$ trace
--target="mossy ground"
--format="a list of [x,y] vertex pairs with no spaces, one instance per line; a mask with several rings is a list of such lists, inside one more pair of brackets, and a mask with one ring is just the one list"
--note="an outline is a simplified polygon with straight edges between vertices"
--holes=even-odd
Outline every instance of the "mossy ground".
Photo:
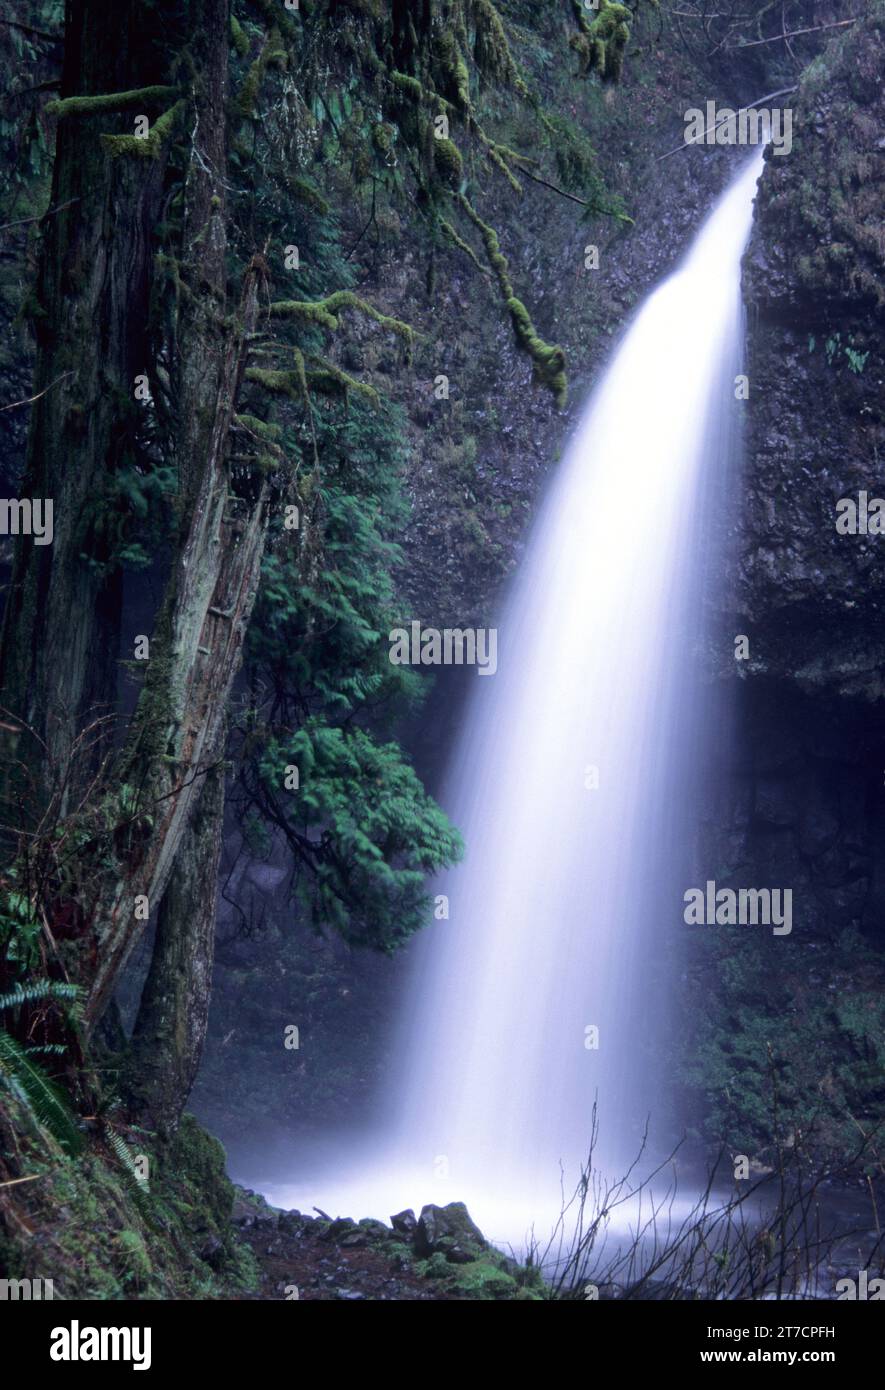
[[80,1158],[68,1158],[25,1108],[6,1093],[0,1111],[0,1267],[2,1277],[52,1280],[54,1299],[276,1300],[296,1297],[311,1300],[524,1300],[544,1297],[538,1274],[488,1246],[458,1238],[457,1263],[447,1257],[453,1242],[444,1238],[422,1259],[413,1241],[380,1221],[314,1218],[273,1210],[259,1196],[237,1189],[226,1176],[224,1147],[186,1114],[173,1142],[153,1153],[150,1137],[133,1130],[121,1133],[134,1157],[143,1151],[151,1157],[149,1193],[143,1193],[97,1130]]
[[0,1108],[0,1181],[11,1185],[0,1188],[0,1266],[7,1277],[51,1279],[57,1299],[205,1299],[243,1296],[258,1280],[252,1249],[242,1242],[230,1222],[235,1191],[226,1174],[223,1147],[187,1115],[173,1143],[155,1153],[149,1137],[131,1131],[124,1136],[133,1154],[144,1152],[151,1159],[149,1193],[141,1193],[98,1130],[81,1157],[69,1159],[14,1098],[5,1093]]

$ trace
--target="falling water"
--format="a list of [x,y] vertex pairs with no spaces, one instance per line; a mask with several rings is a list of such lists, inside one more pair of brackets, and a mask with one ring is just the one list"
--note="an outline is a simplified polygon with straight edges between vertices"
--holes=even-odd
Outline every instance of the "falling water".
[[384,1216],[408,1202],[463,1200],[490,1236],[515,1242],[559,1208],[561,1167],[569,1188],[587,1154],[595,1101],[599,1118],[595,1167],[619,1176],[636,1156],[647,1116],[667,1135],[667,1109],[660,1051],[676,974],[685,866],[680,857],[692,835],[691,772],[703,702],[692,675],[701,622],[701,547],[725,459],[741,345],[740,266],[762,155],[745,167],[711,213],[681,266],[644,303],[596,387],[539,515],[500,622],[497,674],[475,680],[475,693],[444,803],[465,837],[466,858],[434,891],[449,896],[449,916],[425,933],[397,1055],[402,1072],[389,1081],[400,1112],[388,1129],[388,1153],[347,1173],[335,1162],[312,1189],[312,1201]]

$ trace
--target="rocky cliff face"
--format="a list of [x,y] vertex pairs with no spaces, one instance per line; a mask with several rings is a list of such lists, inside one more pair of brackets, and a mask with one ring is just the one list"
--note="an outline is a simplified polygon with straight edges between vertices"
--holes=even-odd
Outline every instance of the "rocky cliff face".
[[748,414],[746,489],[738,577],[739,612],[756,638],[747,671],[778,677],[802,689],[881,699],[885,674],[885,630],[881,623],[885,577],[879,536],[836,532],[837,501],[885,493],[882,474],[885,287],[885,86],[883,80],[885,13],[879,4],[871,15],[846,32],[810,69],[794,100],[794,146],[789,157],[769,158],[760,186],[754,232],[746,263],[751,387]]
[[[733,543],[716,665],[736,714],[707,814],[700,862],[719,884],[792,889],[793,933],[776,941],[750,937],[717,941],[704,961],[695,956],[691,974],[696,998],[709,991],[710,1014],[692,1041],[692,1069],[708,1098],[721,1087],[711,1124],[743,1144],[771,1137],[764,1111],[776,1084],[791,1126],[815,1131],[826,1151],[843,1156],[881,1119],[885,1020],[881,1000],[885,856],[885,730],[881,717],[885,664],[884,537],[860,522],[856,535],[836,529],[842,515],[883,494],[883,311],[885,307],[885,176],[884,7],[878,4],[812,64],[793,99],[793,149],[789,157],[769,157],[760,185],[754,229],[745,264],[750,392],[746,408],[742,494],[728,518]],[[749,658],[735,660],[734,637],[749,638]]]

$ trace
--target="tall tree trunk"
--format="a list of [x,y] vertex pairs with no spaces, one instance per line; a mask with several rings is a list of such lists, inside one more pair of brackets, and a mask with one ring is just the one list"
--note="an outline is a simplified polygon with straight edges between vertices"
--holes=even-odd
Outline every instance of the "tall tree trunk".
[[[258,310],[265,263],[255,256],[234,306],[227,299],[227,90],[230,0],[195,0],[171,7],[163,27],[153,0],[68,0],[63,99],[172,87],[184,77],[191,148],[184,181],[170,380],[175,412],[173,449],[179,477],[179,531],[135,714],[114,767],[66,842],[44,902],[50,931],[64,921],[67,937],[59,947],[67,974],[85,987],[87,1030],[100,1018],[149,911],[158,914],[156,945],[135,1038],[136,1057],[146,1066],[140,1100],[162,1129],[174,1128],[192,1082],[205,1032],[212,958],[218,856],[223,822],[226,711],[256,593],[267,528],[268,486],[260,475],[238,499],[230,488],[229,435]],[[121,582],[101,519],[140,430],[134,378],[153,374],[148,337],[155,271],[152,237],[165,195],[163,151],[106,146],[100,136],[133,129],[108,110],[62,104],[53,183],[53,214],[47,221],[39,280],[37,392],[31,431],[26,495],[54,499],[55,544],[36,548],[27,538],[19,545],[0,647],[0,700],[34,730],[43,782],[41,813],[96,705],[105,713],[115,705]],[[140,100],[123,102],[131,114],[142,114]]]
[[171,877],[158,913],[155,942],[149,973],[144,987],[132,1040],[131,1070],[133,1103],[148,1125],[166,1137],[175,1131],[197,1073],[207,1030],[214,951],[216,888],[222,837],[224,774],[220,767],[206,773],[198,812],[183,835]]
[[[51,199],[52,212],[44,222],[34,314],[37,349],[35,393],[42,393],[33,408],[23,496],[53,500],[54,543],[38,546],[28,537],[19,537],[0,644],[0,702],[46,742],[42,793],[33,812],[41,813],[48,788],[67,772],[73,742],[96,713],[109,714],[115,701],[122,583],[99,512],[132,445],[138,422],[133,379],[146,370],[152,231],[160,213],[164,161],[113,159],[99,138],[121,119],[106,112],[59,119]],[[69,0],[61,97],[91,96],[159,85],[163,80],[155,39],[156,11],[146,0]],[[41,757],[39,745],[20,737],[3,751],[33,764]]]
[[[90,1026],[99,1016],[144,923],[133,913],[135,897],[143,894],[153,908],[162,901],[178,854],[190,852],[189,828],[195,815],[205,822],[200,835],[220,838],[223,813],[223,787],[208,809],[201,801],[202,785],[224,756],[227,701],[240,663],[242,645],[255,597],[267,525],[267,486],[262,482],[249,502],[231,497],[227,444],[251,335],[255,330],[263,262],[257,257],[249,268],[239,309],[226,318],[226,95],[229,13],[228,0],[198,0],[193,7],[191,54],[195,68],[192,154],[186,185],[182,279],[187,288],[178,334],[179,469],[186,506],[186,536],[175,563],[152,644],[149,667],[120,777],[127,785],[139,787],[151,823],[134,837],[115,881],[102,885],[91,927],[94,963],[85,1013]],[[205,967],[201,955],[183,942],[195,924],[184,891],[173,891],[155,947],[157,980],[165,979],[186,961],[197,989]],[[175,1050],[175,1030],[165,1034],[163,1047]],[[213,885],[204,910],[214,911],[216,891]],[[182,863],[179,876],[188,884],[192,870]],[[169,1053],[169,1067],[175,1072],[179,1061]]]

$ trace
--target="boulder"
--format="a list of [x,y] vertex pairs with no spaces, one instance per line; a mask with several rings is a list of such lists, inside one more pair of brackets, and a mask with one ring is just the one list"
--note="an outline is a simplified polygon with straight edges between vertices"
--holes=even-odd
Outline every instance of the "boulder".
[[415,1231],[414,1242],[416,1253],[423,1256],[439,1250],[446,1254],[457,1250],[459,1254],[454,1262],[463,1262],[476,1257],[488,1245],[482,1233],[472,1220],[463,1202],[454,1202],[442,1207],[431,1204],[423,1206]]
[[417,1227],[417,1221],[413,1209],[406,1209],[390,1217],[393,1230],[402,1234],[412,1239]]

